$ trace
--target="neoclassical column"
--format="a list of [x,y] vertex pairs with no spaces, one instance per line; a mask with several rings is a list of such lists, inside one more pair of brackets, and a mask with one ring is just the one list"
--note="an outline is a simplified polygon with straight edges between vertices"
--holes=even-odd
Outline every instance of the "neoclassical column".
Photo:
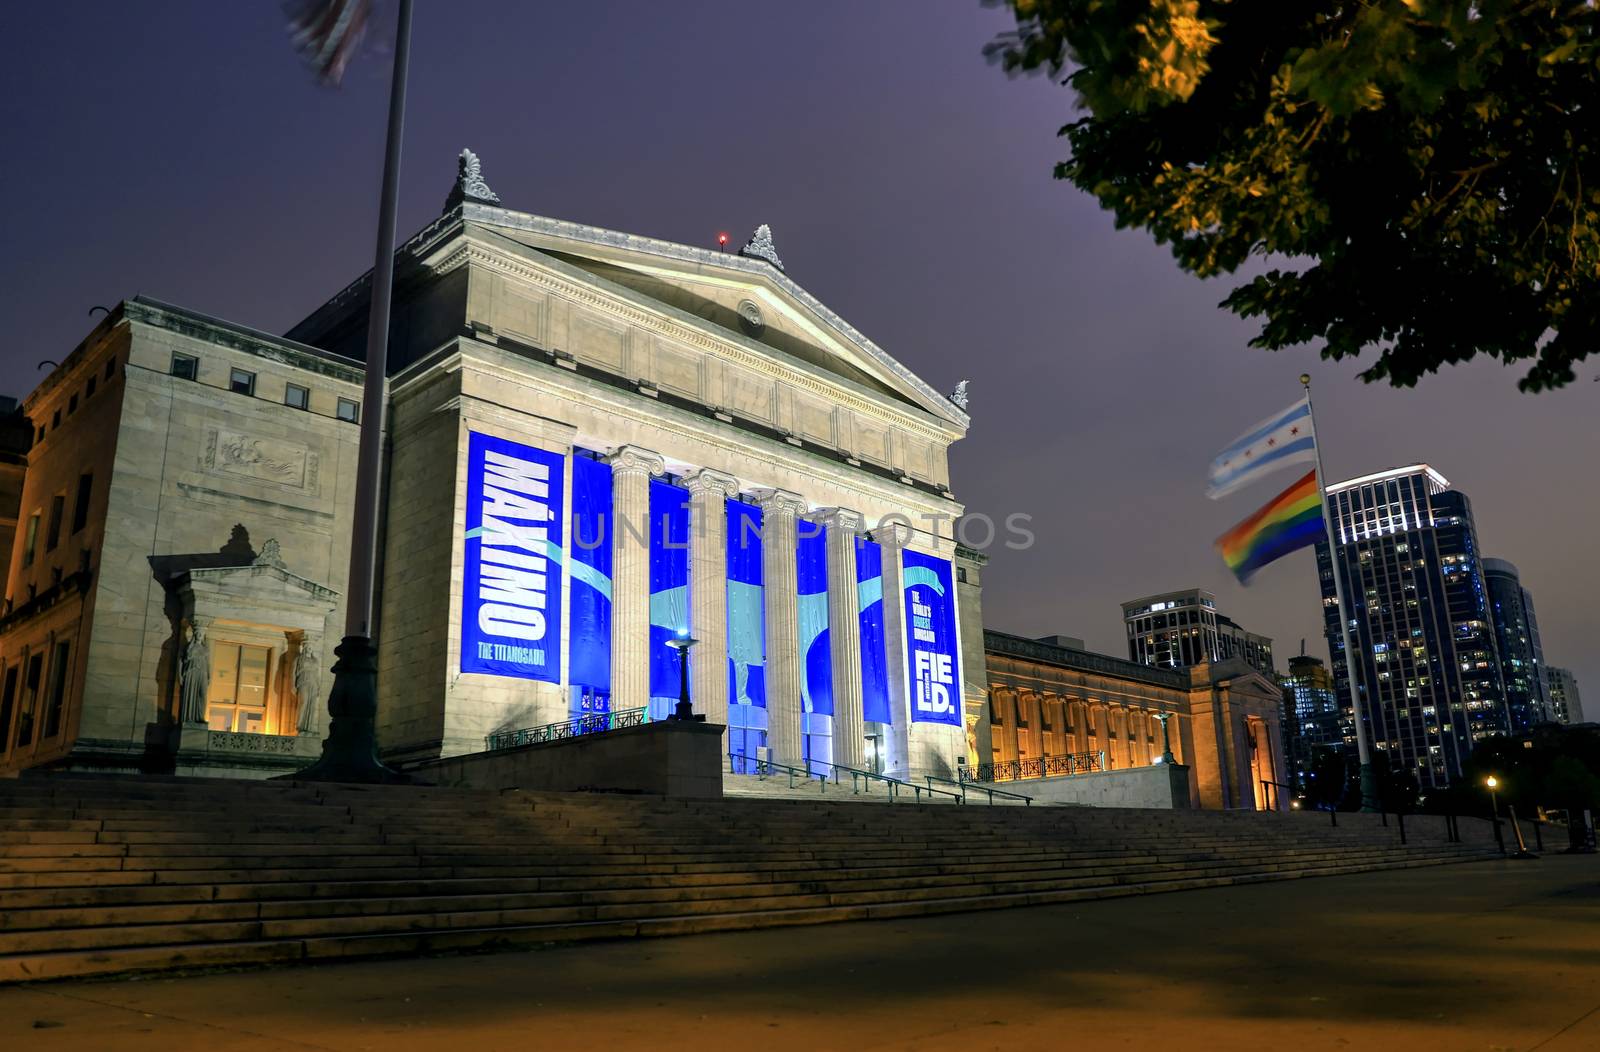
[[[726,538],[726,499],[739,489],[735,477],[705,468],[684,479],[690,495],[690,558],[689,633],[698,642],[689,651],[692,702],[697,713],[704,715],[709,723],[728,726]],[[724,729],[724,754],[726,750],[726,733]]]
[[1095,722],[1097,733],[1097,739],[1093,749],[1104,754],[1108,768],[1112,766],[1115,758],[1113,745],[1110,736],[1110,708],[1104,700],[1096,700],[1092,702],[1095,713]]
[[661,455],[635,446],[620,446],[608,459],[613,471],[613,553],[611,647],[612,711],[645,707],[649,701],[649,535],[649,480],[665,470]]
[[843,507],[823,510],[821,517],[827,528],[826,539],[828,594],[828,619],[834,710],[832,739],[835,764],[864,770],[865,758],[862,664],[855,541],[864,523],[860,513]]
[[1009,747],[1010,753],[1007,759],[1020,760],[1024,758],[1020,732],[1020,723],[1025,714],[1020,691],[1013,689],[1009,689],[1006,696]]
[[[906,680],[907,652],[904,618],[904,548],[910,542],[911,530],[908,524],[888,522],[882,524],[871,533],[882,549],[882,586],[889,695],[891,714],[889,761],[887,773],[904,778],[910,771],[910,705]],[[1016,741],[1016,716],[1022,712],[1021,693],[1013,691],[1015,710],[1010,731]],[[1017,758],[1022,758],[1019,744]]]
[[801,723],[801,679],[803,664],[798,638],[797,518],[806,508],[804,500],[797,494],[777,488],[756,491],[763,514],[762,544],[766,646],[765,682],[768,723],[767,743],[773,762],[799,767],[804,762]]

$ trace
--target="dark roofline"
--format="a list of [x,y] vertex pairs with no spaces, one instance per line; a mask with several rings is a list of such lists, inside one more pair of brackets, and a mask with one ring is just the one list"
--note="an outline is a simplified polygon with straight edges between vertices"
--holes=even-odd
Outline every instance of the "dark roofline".
[[1094,652],[1064,647],[985,628],[984,645],[986,652],[1023,658],[1074,670],[1115,677],[1186,692],[1192,684],[1188,670],[1168,670]]

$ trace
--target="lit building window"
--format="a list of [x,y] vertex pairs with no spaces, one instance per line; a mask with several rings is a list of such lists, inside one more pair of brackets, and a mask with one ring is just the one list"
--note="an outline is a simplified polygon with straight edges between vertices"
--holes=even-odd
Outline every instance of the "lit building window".
[[211,730],[265,733],[266,713],[270,671],[271,650],[263,646],[219,642],[212,645],[212,674],[207,699],[207,721]]

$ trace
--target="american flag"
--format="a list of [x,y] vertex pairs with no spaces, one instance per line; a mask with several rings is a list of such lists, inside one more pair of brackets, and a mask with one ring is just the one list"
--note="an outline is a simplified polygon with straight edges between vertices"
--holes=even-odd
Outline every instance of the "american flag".
[[285,5],[291,38],[296,48],[325,84],[338,84],[349,61],[359,45],[371,15],[372,0],[290,0]]

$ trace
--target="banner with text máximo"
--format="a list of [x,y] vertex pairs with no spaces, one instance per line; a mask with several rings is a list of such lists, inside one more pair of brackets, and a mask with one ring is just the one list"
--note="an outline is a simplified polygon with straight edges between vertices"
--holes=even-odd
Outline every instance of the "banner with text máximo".
[[962,703],[954,577],[950,561],[906,549],[904,556],[903,583],[909,703],[911,720],[962,726]]
[[560,682],[561,575],[560,568],[564,519],[563,486],[564,455],[480,433],[469,431],[466,488],[463,597],[460,671],[552,682]]

